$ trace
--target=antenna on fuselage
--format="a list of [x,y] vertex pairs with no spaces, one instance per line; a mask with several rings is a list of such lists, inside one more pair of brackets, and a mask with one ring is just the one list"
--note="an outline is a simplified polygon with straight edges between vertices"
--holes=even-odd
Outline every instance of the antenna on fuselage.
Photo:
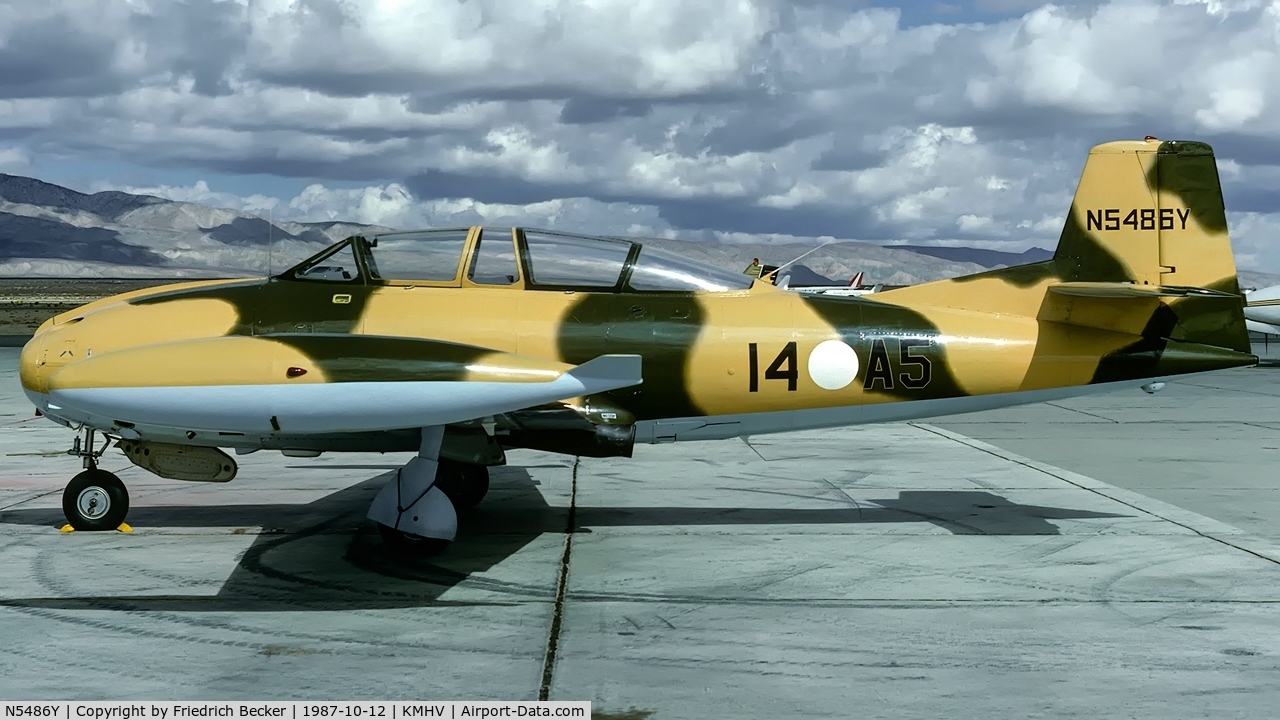
[[777,277],[778,272],[784,268],[817,251],[837,241],[833,239],[822,244],[810,250],[787,262],[780,265],[767,275]]

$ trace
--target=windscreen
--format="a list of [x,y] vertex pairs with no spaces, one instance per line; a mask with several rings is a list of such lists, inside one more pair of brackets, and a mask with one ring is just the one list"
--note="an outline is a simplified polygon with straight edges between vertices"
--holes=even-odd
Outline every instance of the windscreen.
[[292,271],[292,276],[297,280],[331,282],[351,282],[359,279],[359,272],[351,242],[346,241],[317,257],[303,263]]

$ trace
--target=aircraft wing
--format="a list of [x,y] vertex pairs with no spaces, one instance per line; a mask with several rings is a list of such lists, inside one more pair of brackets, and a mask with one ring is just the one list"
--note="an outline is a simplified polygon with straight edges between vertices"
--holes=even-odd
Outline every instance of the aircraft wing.
[[98,355],[68,365],[49,378],[49,403],[105,418],[121,425],[160,425],[202,431],[257,433],[332,433],[388,430],[453,423],[640,384],[642,359],[637,355],[603,355],[577,366],[521,355],[442,341],[348,335],[277,335],[209,338],[134,347]]

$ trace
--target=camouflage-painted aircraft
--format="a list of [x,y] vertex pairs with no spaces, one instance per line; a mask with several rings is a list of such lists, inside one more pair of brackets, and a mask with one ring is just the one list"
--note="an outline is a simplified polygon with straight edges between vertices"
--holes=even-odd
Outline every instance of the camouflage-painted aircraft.
[[[63,493],[67,521],[81,531],[116,528],[125,518],[129,497],[120,481],[95,463],[113,440],[134,463],[164,477],[206,481],[231,480],[236,462],[218,448],[309,456],[325,451],[418,451],[375,498],[368,513],[390,542],[430,553],[455,537],[458,513],[480,501],[488,487],[487,467],[504,463],[507,448],[533,448],[585,456],[630,456],[634,444],[690,441],[933,416],[1066,397],[1179,375],[1256,364],[1247,337],[1214,156],[1207,144],[1148,140],[1103,144],[1091,150],[1053,260],[857,297],[804,296],[737,273],[718,270],[625,239],[572,235],[522,228],[477,227],[350,237],[273,278],[188,283],[133,292],[86,305],[46,322],[22,352],[21,380],[28,395],[44,415],[82,432],[73,449],[86,464]],[[99,449],[94,431],[110,439]]]

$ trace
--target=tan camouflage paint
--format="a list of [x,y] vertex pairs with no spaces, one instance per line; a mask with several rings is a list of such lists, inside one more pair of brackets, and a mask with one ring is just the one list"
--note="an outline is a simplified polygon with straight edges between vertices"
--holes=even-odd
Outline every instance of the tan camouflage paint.
[[[286,382],[284,369],[360,360],[361,336],[421,338],[490,350],[499,368],[559,371],[601,354],[637,352],[645,357],[645,384],[609,394],[608,401],[644,419],[762,412],[1017,392],[1251,364],[1215,166],[1207,146],[1194,143],[1122,142],[1097,146],[1090,154],[1054,260],[854,298],[808,298],[758,281],[750,290],[719,293],[618,293],[528,289],[523,275],[515,286],[481,286],[466,280],[466,269],[480,230],[472,228],[457,279],[441,283],[396,281],[369,288],[296,282],[201,283],[140,291],[92,304],[57,318],[23,350],[22,383],[36,393],[59,387]],[[856,351],[860,367],[856,380],[832,391],[817,386],[806,367],[812,350],[827,340],[842,340]],[[1215,297],[1100,297],[1095,294],[1125,283],[1141,286],[1191,286],[1222,291]],[[902,364],[901,340],[924,343],[910,352],[930,363],[931,373],[924,387],[911,387],[920,367]],[[761,378],[769,365],[794,341],[793,381]],[[326,341],[324,357],[311,356],[288,337],[331,332],[350,339]],[[889,381],[863,388],[877,342],[883,343]],[[749,346],[757,346],[756,391],[752,392]],[[319,369],[296,380],[321,383],[333,379]],[[364,379],[377,380],[384,367],[371,361]],[[92,350],[96,357],[81,370],[73,366]],[[1055,286],[1075,287],[1074,295],[1050,290]],[[254,319],[269,308],[271,320]],[[1133,211],[1133,227],[1121,219]]]

